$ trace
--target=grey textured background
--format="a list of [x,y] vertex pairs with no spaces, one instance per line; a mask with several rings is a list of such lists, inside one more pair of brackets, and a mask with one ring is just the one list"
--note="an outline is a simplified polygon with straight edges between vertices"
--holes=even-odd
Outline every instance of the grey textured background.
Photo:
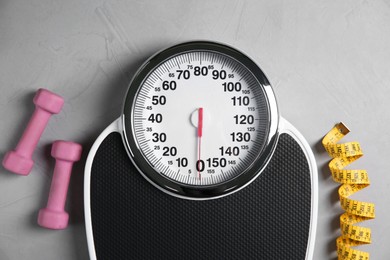
[[[98,134],[121,113],[122,100],[129,82],[137,67],[152,54],[161,49],[184,41],[202,39],[224,42],[245,52],[257,62],[269,77],[277,96],[282,115],[298,128],[312,147],[319,166],[319,216],[314,260],[335,259],[335,239],[339,235],[338,218],[341,212],[337,197],[337,184],[332,181],[326,168],[329,159],[320,145],[321,138],[338,121],[344,121],[352,130],[346,141],[359,140],[366,155],[350,167],[368,169],[372,185],[352,198],[375,202],[377,209],[377,218],[362,224],[373,229],[373,244],[360,248],[370,252],[373,259],[390,259],[390,248],[387,241],[390,235],[390,177],[389,173],[390,143],[390,122],[388,101],[390,97],[390,4],[389,0],[295,1],[274,0],[270,1],[93,1],[21,1],[1,0],[0,8],[0,155],[15,147],[34,108],[31,100],[37,88],[45,87],[61,95],[67,100],[63,111],[51,119],[34,153],[35,167],[28,177],[14,175],[0,167],[0,259],[88,259],[84,230],[83,209],[83,166],[87,152]],[[75,166],[67,206],[71,216],[70,226],[64,231],[45,230],[36,225],[37,211],[46,204],[54,161],[50,156],[50,144],[57,139],[73,140],[84,144],[83,160]]]

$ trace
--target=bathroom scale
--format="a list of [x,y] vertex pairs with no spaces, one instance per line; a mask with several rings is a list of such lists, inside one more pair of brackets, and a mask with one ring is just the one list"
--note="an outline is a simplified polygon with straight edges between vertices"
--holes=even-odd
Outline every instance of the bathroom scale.
[[302,135],[286,120],[279,113],[275,95],[268,79],[256,63],[240,51],[224,44],[205,41],[194,41],[184,43],[162,50],[146,61],[136,73],[131,82],[123,102],[123,113],[101,133],[90,150],[85,167],[85,215],[88,246],[91,259],[288,259],[313,259],[317,214],[317,168],[312,151]]

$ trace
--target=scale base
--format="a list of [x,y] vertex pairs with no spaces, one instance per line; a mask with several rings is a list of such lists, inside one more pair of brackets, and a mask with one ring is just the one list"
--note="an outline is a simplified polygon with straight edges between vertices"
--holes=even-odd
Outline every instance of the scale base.
[[88,157],[85,174],[85,211],[88,243],[91,259],[254,259],[312,259],[317,215],[317,171],[313,154],[303,137],[286,120],[281,120],[279,139],[276,150],[265,170],[248,186],[230,195],[216,199],[200,201],[182,199],[167,194],[157,189],[143,178],[131,162],[123,145],[118,119],[102,133],[93,146]]

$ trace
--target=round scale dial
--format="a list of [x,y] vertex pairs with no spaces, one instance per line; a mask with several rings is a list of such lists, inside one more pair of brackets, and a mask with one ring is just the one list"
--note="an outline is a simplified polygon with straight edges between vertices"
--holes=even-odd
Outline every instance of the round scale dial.
[[208,42],[191,42],[172,47],[152,57],[139,71],[133,80],[126,98],[124,113],[124,139],[131,158],[143,176],[157,187],[169,193],[190,198],[211,198],[225,195],[245,186],[257,176],[271,156],[276,140],[277,109],[272,91],[266,78],[259,68],[247,57],[234,49],[220,44]]

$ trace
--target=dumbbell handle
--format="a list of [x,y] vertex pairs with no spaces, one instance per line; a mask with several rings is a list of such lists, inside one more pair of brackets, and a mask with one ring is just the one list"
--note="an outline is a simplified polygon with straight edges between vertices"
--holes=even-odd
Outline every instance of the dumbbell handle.
[[68,188],[73,165],[73,162],[62,160],[57,159],[56,162],[52,180],[49,197],[48,200],[47,207],[55,211],[64,211]]
[[82,149],[81,145],[73,142],[61,141],[55,141],[52,146],[51,155],[56,158],[56,162],[53,174],[49,196],[46,208],[40,209],[38,216],[38,224],[43,227],[51,229],[63,229],[67,227],[69,218],[69,214],[65,210],[65,205],[69,183],[72,171],[73,163],[80,160]]
[[51,113],[37,106],[36,106],[35,110],[15,150],[22,156],[29,158],[31,157],[38,142],[49,120],[53,113]]
[[32,159],[32,155],[45,128],[51,115],[59,113],[64,103],[63,98],[45,89],[39,89],[36,93],[33,100],[35,105],[35,109],[27,126],[15,149],[7,152],[4,157],[2,163],[6,169],[14,173],[22,175],[27,175],[31,172],[34,162]]

